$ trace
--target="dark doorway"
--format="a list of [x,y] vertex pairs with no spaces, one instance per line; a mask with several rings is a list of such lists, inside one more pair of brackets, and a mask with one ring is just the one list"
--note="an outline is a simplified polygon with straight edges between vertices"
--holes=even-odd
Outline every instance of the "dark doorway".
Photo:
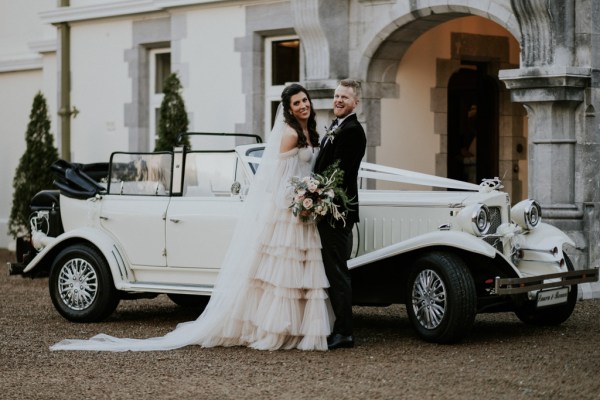
[[473,63],[462,68],[451,76],[448,86],[448,159],[447,169],[449,178],[475,183],[479,183],[484,179],[498,176],[498,140],[498,87],[495,79],[486,73],[486,63]]

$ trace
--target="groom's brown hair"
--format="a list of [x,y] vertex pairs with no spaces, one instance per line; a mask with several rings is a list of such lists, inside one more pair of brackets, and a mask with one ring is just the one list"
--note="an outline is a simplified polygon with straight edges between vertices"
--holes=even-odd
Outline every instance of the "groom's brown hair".
[[361,85],[360,81],[355,80],[351,79],[344,79],[340,81],[339,80],[339,85],[352,88],[357,98],[360,98],[361,90]]

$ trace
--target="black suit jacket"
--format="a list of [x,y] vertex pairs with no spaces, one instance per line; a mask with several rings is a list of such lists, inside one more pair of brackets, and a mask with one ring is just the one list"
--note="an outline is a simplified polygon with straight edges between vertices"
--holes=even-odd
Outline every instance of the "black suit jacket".
[[363,127],[358,121],[356,113],[347,117],[342,123],[333,141],[328,141],[326,135],[322,140],[319,154],[315,162],[314,173],[323,173],[327,167],[337,160],[340,160],[340,168],[344,171],[343,186],[347,193],[349,198],[354,198],[353,200],[356,204],[352,206],[347,217],[347,221],[352,222],[359,222],[358,193],[358,185],[357,181],[359,168],[366,149],[366,136]]

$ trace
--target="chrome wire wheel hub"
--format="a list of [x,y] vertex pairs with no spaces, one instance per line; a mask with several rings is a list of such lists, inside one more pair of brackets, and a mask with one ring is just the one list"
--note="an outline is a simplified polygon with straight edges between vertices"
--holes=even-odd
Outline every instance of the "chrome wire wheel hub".
[[445,314],[446,306],[446,290],[443,282],[439,275],[433,270],[426,269],[419,273],[414,282],[412,292],[412,305],[414,314],[421,325],[428,329],[434,329],[438,327],[442,321]]
[[80,311],[88,308],[93,302],[96,297],[98,288],[98,277],[90,263],[83,259],[79,258],[75,258],[68,261],[62,266],[58,279],[58,290],[61,299],[70,309]]

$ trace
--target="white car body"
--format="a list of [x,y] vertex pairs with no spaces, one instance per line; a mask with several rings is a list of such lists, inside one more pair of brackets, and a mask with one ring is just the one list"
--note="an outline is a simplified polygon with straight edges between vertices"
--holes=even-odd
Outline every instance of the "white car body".
[[[360,189],[359,193],[361,222],[355,225],[353,254],[348,264],[354,275],[355,304],[382,305],[401,302],[411,309],[411,317],[420,336],[427,340],[448,342],[460,339],[470,328],[448,328],[445,321],[429,325],[418,318],[417,282],[425,271],[445,284],[443,296],[436,298],[443,312],[456,295],[452,294],[451,281],[442,276],[448,261],[467,266],[470,298],[467,307],[473,315],[458,324],[469,325],[477,312],[516,310],[521,319],[533,318],[537,323],[546,321],[553,307],[562,307],[567,319],[574,306],[576,284],[597,280],[597,270],[574,270],[562,250],[565,244],[575,245],[567,235],[554,227],[537,221],[535,227],[527,226],[527,212],[538,205],[528,200],[516,206],[520,216],[511,215],[510,201],[496,179],[477,185],[363,162],[359,176],[362,186],[370,179],[422,185],[454,190],[376,190]],[[195,153],[180,149],[170,153],[144,154],[114,153],[111,159],[111,174],[108,186],[100,184],[93,195],[78,195],[62,184],[60,198],[60,217],[64,232],[53,238],[38,229],[33,229],[33,244],[37,253],[26,263],[12,267],[27,276],[45,269],[51,276],[51,294],[59,312],[67,318],[77,322],[105,318],[112,310],[85,315],[85,305],[63,308],[73,295],[73,290],[53,288],[52,269],[60,268],[60,255],[70,248],[78,250],[86,246],[97,250],[110,270],[111,296],[140,293],[166,293],[172,295],[210,295],[242,206],[245,190],[252,180],[254,167],[260,160],[252,156],[262,144],[238,146],[235,153]],[[141,159],[161,170],[152,180],[152,166],[143,181],[115,179],[115,170]],[[491,219],[490,232],[478,232],[476,220],[482,211]],[[48,219],[48,209],[37,213],[34,225],[39,225],[40,219]],[[432,269],[416,267],[424,262],[437,263]],[[550,296],[538,296],[541,290],[551,290]],[[232,193],[229,188],[235,181],[239,190]],[[541,308],[544,318],[536,311],[541,304],[549,307]],[[116,302],[106,300],[109,308],[116,307]],[[101,289],[89,289],[95,297]]]

